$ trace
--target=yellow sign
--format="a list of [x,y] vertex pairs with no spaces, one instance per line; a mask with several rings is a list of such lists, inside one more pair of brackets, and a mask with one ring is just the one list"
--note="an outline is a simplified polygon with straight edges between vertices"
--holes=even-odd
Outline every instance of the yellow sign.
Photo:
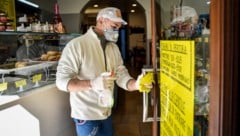
[[2,83],[0,83],[0,92],[5,91],[3,90],[7,90],[7,87],[8,83],[6,82]]
[[161,94],[160,92],[161,102],[160,106],[161,112],[161,120],[163,120],[160,125],[160,136],[193,136],[194,116],[194,78],[195,62],[194,64],[195,56],[195,48],[194,41],[175,41],[161,40],[160,43],[160,85]]
[[42,74],[37,74],[32,77],[32,82],[35,83],[41,80],[42,78]]
[[21,87],[26,86],[27,82],[26,83],[26,79],[22,79],[22,80],[15,81],[15,85],[17,89],[18,88]]

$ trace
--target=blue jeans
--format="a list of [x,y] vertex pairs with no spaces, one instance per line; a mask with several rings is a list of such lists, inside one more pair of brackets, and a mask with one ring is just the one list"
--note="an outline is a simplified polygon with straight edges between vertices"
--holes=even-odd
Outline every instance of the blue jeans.
[[77,133],[77,136],[113,136],[113,129],[112,122],[112,118],[111,116],[104,120],[86,120],[74,119],[75,124]]

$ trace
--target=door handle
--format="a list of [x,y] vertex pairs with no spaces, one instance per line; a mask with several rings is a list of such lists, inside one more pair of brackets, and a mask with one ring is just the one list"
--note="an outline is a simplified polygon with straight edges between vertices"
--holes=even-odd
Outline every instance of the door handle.
[[[155,107],[154,106],[156,107],[154,108],[158,108],[159,104],[158,106],[158,103],[156,103],[154,104],[152,100],[151,95],[148,94],[150,93],[144,92],[143,93],[143,122],[153,122],[154,120],[154,118],[150,116],[149,116],[148,112],[149,114],[149,102],[151,102],[151,106]],[[165,112],[164,115],[166,117],[168,116],[168,112],[169,100],[169,91],[167,91],[166,104],[166,111],[163,112]],[[153,69],[149,68],[144,68],[143,70],[142,68],[142,73],[145,74],[149,72],[153,72]],[[160,117],[157,117],[156,120],[159,121],[164,121],[164,119]],[[160,69],[158,69],[157,72],[160,72]],[[159,109],[155,110],[158,111],[158,110]],[[161,88],[160,86],[159,88]],[[149,98],[150,96],[150,100]]]

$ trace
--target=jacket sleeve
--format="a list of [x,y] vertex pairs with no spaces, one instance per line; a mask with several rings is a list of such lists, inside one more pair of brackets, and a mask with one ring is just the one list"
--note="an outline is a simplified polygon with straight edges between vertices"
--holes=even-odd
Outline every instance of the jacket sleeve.
[[[74,44],[71,42],[67,44],[62,53],[62,55],[60,59],[57,67],[56,80],[56,85],[58,88],[59,89],[64,91],[68,91],[67,87],[69,82],[72,78],[76,78],[76,77],[78,74],[78,68],[80,64],[79,59],[77,59],[76,50],[74,47]],[[77,56],[80,57],[82,56]]]
[[106,47],[106,52],[108,53],[106,53],[108,60],[107,59],[108,66],[112,67],[110,68],[108,68],[112,71],[114,71],[117,78],[116,82],[118,86],[126,90],[128,90],[127,88],[127,84],[130,79],[134,79],[129,75],[129,73],[126,67],[124,66],[122,57],[120,52],[118,46],[112,43],[111,45],[110,43],[110,45]]

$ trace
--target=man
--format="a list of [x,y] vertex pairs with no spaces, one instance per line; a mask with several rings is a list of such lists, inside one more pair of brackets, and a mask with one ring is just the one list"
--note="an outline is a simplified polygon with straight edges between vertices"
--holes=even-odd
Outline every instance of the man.
[[128,23],[122,19],[120,10],[113,7],[101,9],[96,18],[97,21],[96,26],[91,26],[85,34],[70,41],[63,50],[62,55],[57,68],[57,75],[56,84],[59,89],[70,92],[71,116],[74,120],[76,125],[76,129],[78,136],[113,136],[111,112],[111,108],[113,101],[113,86],[115,81],[118,86],[129,91],[139,90],[139,82],[142,76],[139,76],[137,81],[131,77],[123,63],[119,49],[116,44],[118,37],[118,31],[121,26]]
[[[34,40],[33,40],[32,36],[28,34],[23,34],[25,35],[21,35],[18,40],[21,45],[20,46],[17,50],[16,53],[16,57],[17,61],[21,61],[29,59],[33,59],[40,58],[41,55],[47,52],[45,44],[45,41],[43,40],[35,42]],[[31,38],[32,38],[32,40],[30,40]],[[27,40],[25,39],[29,39],[29,40]]]

